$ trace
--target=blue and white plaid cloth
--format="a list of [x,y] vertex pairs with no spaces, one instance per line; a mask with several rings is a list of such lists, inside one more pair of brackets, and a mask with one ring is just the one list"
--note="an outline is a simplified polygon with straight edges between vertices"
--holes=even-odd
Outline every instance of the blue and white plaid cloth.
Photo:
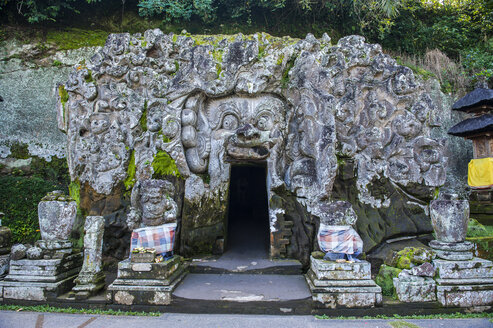
[[323,224],[320,224],[318,235],[318,241],[320,249],[324,252],[350,254],[359,255],[363,250],[363,241],[356,231],[350,226],[335,226]]
[[156,226],[152,226],[143,228],[135,229],[132,233],[131,237],[131,241],[130,252],[135,248],[143,247],[144,248],[154,248],[157,254],[162,254],[173,251],[174,241],[175,237],[175,233],[177,225],[176,223],[169,223],[164,225]]

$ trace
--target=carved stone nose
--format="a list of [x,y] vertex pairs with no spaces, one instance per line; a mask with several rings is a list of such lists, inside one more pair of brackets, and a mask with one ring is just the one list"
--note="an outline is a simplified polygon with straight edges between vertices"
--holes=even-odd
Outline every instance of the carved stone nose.
[[247,123],[236,130],[237,135],[242,138],[246,139],[250,139],[259,138],[260,136],[258,129]]

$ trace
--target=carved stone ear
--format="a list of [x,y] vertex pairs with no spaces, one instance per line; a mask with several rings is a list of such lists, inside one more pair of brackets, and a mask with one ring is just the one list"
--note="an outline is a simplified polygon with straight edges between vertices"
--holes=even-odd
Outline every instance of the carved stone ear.
[[194,147],[186,150],[185,154],[187,162],[188,165],[191,172],[196,173],[205,173],[207,169],[208,165],[208,159],[207,161],[208,153],[207,156],[200,156],[199,151],[199,147]]

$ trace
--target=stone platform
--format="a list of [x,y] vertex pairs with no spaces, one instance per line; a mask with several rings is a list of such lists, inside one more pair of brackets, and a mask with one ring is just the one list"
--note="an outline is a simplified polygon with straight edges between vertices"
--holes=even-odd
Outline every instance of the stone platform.
[[169,305],[171,302],[171,294],[176,287],[181,281],[185,274],[185,269],[180,256],[175,256],[166,262],[158,263],[133,263],[128,259],[121,261],[118,265],[118,272],[117,279],[108,287],[107,298],[117,304],[130,305],[136,304],[147,305]]
[[54,299],[72,288],[74,284],[74,280],[81,269],[82,261],[82,253],[76,253],[57,259],[44,259],[36,260],[24,259],[11,261],[9,273],[2,282],[0,280],[0,289],[4,300],[14,299],[19,300],[31,300],[42,301]]
[[313,300],[322,308],[361,308],[378,306],[382,304],[382,298],[381,287],[377,285],[371,278],[371,266],[369,262],[364,261],[353,263],[340,263],[318,259],[311,257],[311,265],[306,277],[307,282],[311,291]]
[[489,306],[493,305],[493,262],[479,258],[473,258],[472,260],[464,261],[451,261],[440,259],[432,261],[437,270],[437,299],[442,306],[449,307],[462,307]]

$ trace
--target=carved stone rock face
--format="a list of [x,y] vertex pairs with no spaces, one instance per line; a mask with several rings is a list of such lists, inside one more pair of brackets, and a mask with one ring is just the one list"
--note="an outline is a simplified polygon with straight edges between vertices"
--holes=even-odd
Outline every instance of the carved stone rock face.
[[444,184],[446,163],[443,141],[433,137],[435,106],[409,68],[398,65],[395,60],[383,53],[379,45],[365,43],[361,36],[347,36],[332,45],[327,35],[317,40],[312,34],[301,40],[271,37],[261,33],[250,36],[193,36],[166,34],[156,29],[140,34],[111,34],[103,49],[95,54],[87,65],[74,69],[64,87],[69,96],[60,112],[60,125],[68,134],[68,161],[71,178],[89,186],[100,194],[108,195],[133,179],[132,195],[141,194],[146,201],[132,202],[133,214],[129,215],[130,226],[159,224],[163,215],[172,211],[160,191],[143,186],[155,175],[153,161],[165,152],[180,175],[174,173],[176,185],[186,186],[171,197],[184,208],[173,216],[178,221],[181,249],[191,253],[204,251],[227,233],[227,205],[231,165],[256,162],[266,166],[267,174],[271,254],[308,260],[319,221],[328,219],[324,213],[335,199],[349,200],[358,219],[356,228],[369,249],[393,236],[431,232],[432,228],[425,212],[436,188]]

